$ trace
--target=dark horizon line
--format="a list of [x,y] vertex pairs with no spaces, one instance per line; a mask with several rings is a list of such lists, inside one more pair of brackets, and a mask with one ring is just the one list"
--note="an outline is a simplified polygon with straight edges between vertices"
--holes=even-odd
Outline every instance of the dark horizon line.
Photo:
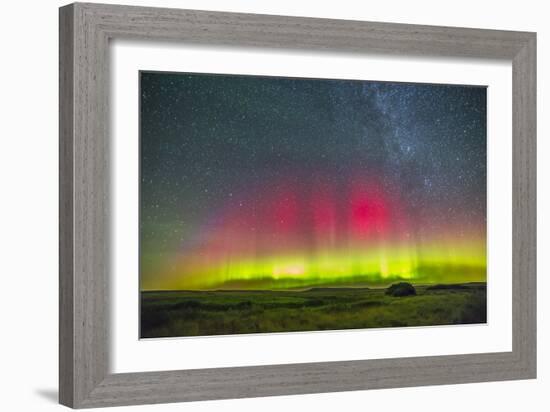
[[[176,292],[274,292],[297,291],[306,291],[314,289],[358,289],[356,290],[365,289],[385,289],[394,284],[401,283],[403,282],[394,282],[385,286],[362,286],[358,287],[348,286],[342,287],[334,286],[320,287],[316,286],[303,288],[291,288],[269,289],[193,289],[157,289],[139,290],[140,293]],[[463,282],[455,283],[457,282],[447,283],[442,282],[424,283],[418,283],[404,282],[417,286],[446,285],[462,285],[487,284],[487,281],[474,281],[470,282]]]

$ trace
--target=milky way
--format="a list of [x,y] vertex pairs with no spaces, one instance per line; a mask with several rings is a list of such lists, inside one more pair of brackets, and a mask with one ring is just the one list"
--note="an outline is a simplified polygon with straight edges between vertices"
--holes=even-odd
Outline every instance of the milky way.
[[141,289],[272,289],[320,286],[381,286],[402,279],[417,283],[448,283],[486,280],[486,87],[271,77],[141,72],[140,81],[141,184],[140,189],[140,269]]

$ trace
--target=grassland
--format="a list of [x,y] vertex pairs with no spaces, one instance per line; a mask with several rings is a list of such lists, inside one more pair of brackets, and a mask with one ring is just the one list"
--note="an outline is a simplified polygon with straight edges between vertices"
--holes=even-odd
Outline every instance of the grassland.
[[141,293],[141,338],[280,332],[416,326],[486,323],[486,286],[483,282],[457,285],[416,286],[416,296],[395,297],[387,295],[385,289],[317,288],[300,291],[154,291]]

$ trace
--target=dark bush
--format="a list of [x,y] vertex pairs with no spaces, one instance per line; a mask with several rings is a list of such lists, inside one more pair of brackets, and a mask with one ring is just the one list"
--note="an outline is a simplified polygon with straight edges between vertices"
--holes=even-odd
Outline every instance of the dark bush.
[[400,297],[416,295],[416,291],[412,284],[405,282],[402,282],[391,285],[386,291],[386,295],[388,295],[396,297]]

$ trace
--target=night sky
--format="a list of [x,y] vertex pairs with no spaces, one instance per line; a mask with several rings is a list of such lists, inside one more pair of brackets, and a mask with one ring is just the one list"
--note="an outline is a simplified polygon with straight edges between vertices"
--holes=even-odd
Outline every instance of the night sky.
[[147,72],[140,72],[141,183],[140,188],[140,277],[142,290],[186,289],[277,289],[322,286],[382,286],[401,279],[416,283],[450,283],[486,280],[486,87],[248,76]]

